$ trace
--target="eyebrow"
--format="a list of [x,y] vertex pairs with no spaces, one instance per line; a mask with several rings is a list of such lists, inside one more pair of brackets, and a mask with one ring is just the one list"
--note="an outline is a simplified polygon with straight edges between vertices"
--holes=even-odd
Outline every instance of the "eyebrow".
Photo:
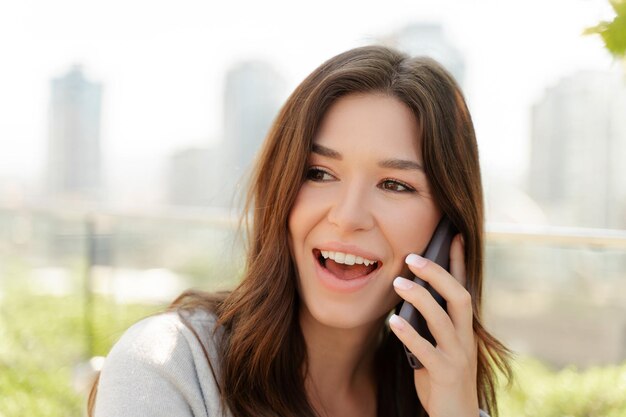
[[[385,168],[401,170],[412,170],[425,171],[422,165],[414,161],[398,159],[391,159],[379,160],[378,166]],[[343,156],[337,151],[327,147],[317,144],[313,144],[312,148],[312,152],[332,159],[341,160],[343,159]]]

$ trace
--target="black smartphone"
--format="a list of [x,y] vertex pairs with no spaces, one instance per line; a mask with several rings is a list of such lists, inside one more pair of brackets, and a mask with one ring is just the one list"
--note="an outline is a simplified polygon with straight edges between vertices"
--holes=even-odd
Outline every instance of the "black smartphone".
[[[435,262],[444,268],[449,271],[450,258],[449,258],[451,242],[458,231],[445,215],[440,221],[425,251],[423,257]],[[400,310],[399,315],[412,325],[416,329],[420,335],[428,340],[436,347],[436,342],[428,328],[427,323],[423,316],[413,305],[406,301],[404,301]],[[439,304],[447,311],[445,299],[432,288],[429,284],[418,277],[414,277],[413,281],[427,289]],[[415,369],[419,369],[423,367],[422,363],[418,360],[406,346],[404,346],[408,361],[411,367]]]

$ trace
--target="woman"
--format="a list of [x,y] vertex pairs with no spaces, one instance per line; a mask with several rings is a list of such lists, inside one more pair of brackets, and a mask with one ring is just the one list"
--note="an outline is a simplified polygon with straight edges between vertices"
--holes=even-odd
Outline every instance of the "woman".
[[[328,60],[304,80],[291,95],[275,120],[257,161],[246,208],[250,224],[247,266],[241,285],[228,294],[185,293],[174,302],[170,312],[143,320],[128,330],[112,350],[101,373],[98,390],[93,390],[89,405],[96,416],[340,416],[389,416],[472,417],[497,412],[494,392],[496,367],[510,377],[506,349],[484,329],[480,322],[483,248],[483,208],[477,148],[472,122],[460,90],[450,75],[434,61],[423,58],[413,59],[386,47],[371,46],[353,49]],[[444,214],[459,231],[450,248],[450,272],[420,257]],[[437,343],[435,348],[402,319],[390,313],[405,299],[415,306],[425,318]],[[406,279],[414,274],[430,284],[447,302],[447,313],[426,290]],[[415,370],[408,365],[403,343],[425,367]]]

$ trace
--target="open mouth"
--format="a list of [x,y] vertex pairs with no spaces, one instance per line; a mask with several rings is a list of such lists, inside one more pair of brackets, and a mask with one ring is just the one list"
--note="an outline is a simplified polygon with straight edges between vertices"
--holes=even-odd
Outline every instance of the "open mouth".
[[382,261],[366,259],[352,254],[315,249],[314,248],[313,253],[321,267],[327,270],[340,280],[351,280],[364,277],[374,272],[382,266]]

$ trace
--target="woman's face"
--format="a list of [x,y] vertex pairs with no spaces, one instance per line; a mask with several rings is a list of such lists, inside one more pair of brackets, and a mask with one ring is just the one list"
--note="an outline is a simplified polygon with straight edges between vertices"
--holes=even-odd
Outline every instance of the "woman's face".
[[332,105],[323,119],[308,162],[307,178],[301,187],[289,217],[290,249],[297,268],[298,287],[304,311],[324,325],[345,329],[370,324],[388,313],[400,300],[393,289],[392,282],[397,275],[410,276],[403,259],[410,253],[423,253],[442,215],[431,195],[423,166],[417,121],[409,108],[396,98],[381,94],[353,94],[341,98]]

